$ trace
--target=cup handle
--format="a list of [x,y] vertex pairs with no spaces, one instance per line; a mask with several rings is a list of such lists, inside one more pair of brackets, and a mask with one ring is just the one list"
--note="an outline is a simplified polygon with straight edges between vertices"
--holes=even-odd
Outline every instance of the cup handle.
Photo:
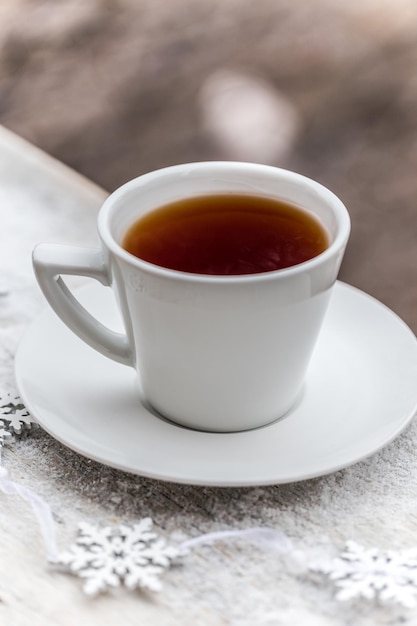
[[78,302],[64,282],[61,275],[75,275],[91,277],[106,286],[110,285],[109,274],[100,249],[81,248],[54,244],[38,244],[33,252],[33,264],[36,277],[40,287],[50,305],[56,313],[67,326],[86,343],[104,355],[120,363],[131,366],[133,362],[130,346],[126,335],[113,331],[102,324],[96,319]]

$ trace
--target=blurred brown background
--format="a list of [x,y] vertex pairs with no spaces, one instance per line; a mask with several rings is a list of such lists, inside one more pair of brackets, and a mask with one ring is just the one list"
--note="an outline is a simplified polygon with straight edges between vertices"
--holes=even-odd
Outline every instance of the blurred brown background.
[[299,171],[327,185],[345,201],[352,215],[353,231],[341,278],[371,293],[391,307],[417,331],[417,3],[413,0],[307,0],[63,0],[0,0],[0,122],[110,190],[136,175],[167,164],[208,159],[240,159],[271,163]]

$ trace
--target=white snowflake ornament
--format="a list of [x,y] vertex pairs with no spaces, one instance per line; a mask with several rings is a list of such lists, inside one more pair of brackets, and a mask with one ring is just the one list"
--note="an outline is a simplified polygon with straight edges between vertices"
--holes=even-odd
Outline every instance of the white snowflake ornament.
[[19,396],[11,393],[3,393],[0,397],[0,417],[5,427],[11,434],[20,435],[31,428],[32,424],[36,423],[28,411],[23,404]]
[[408,608],[417,607],[417,549],[412,549],[396,553],[392,551],[383,552],[376,549],[366,549],[352,541],[348,541],[345,549],[338,558],[333,559],[330,563],[317,565],[311,569],[326,574],[335,584],[338,590],[335,597],[341,601],[345,601],[360,598],[396,603]]
[[122,584],[130,590],[137,588],[159,591],[162,587],[160,577],[164,570],[169,568],[172,562],[180,556],[180,550],[172,546],[168,546],[163,538],[159,538],[152,530],[152,519],[145,518],[135,525],[124,525],[100,528],[88,523],[80,523],[79,528],[79,534],[75,544],[66,552],[59,556],[58,562],[71,572],[86,580],[83,586],[86,595],[95,595]]
[[2,419],[0,419],[0,450],[4,445],[5,441],[10,438],[12,434],[8,429],[6,425]]

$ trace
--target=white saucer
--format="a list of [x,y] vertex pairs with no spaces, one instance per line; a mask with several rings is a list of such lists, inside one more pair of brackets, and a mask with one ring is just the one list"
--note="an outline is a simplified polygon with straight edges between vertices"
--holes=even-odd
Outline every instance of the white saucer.
[[[360,291],[339,282],[336,286],[318,345],[313,357],[303,395],[299,403],[286,418],[264,428],[235,434],[202,433],[177,426],[154,415],[140,402],[135,372],[104,357],[83,343],[65,327],[52,311],[47,310],[30,327],[20,345],[16,359],[17,384],[26,406],[51,435],[77,452],[102,463],[130,472],[163,480],[200,485],[227,486],[248,486],[291,482],[319,476],[348,466],[374,453],[396,437],[411,420],[417,409],[417,340],[409,328],[392,312],[379,302]],[[77,292],[79,299],[104,323],[120,329],[119,319],[110,289],[93,282]]]

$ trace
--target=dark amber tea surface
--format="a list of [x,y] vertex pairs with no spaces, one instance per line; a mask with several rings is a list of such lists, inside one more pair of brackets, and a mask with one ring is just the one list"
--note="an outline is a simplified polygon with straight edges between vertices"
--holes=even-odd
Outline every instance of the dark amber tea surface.
[[317,256],[329,246],[328,233],[317,218],[310,213],[286,202],[267,197],[246,195],[225,194],[221,195],[208,195],[184,199],[158,208],[144,215],[129,228],[122,242],[123,248],[138,258],[163,267],[186,272],[213,275],[236,275],[262,273],[290,267]]

